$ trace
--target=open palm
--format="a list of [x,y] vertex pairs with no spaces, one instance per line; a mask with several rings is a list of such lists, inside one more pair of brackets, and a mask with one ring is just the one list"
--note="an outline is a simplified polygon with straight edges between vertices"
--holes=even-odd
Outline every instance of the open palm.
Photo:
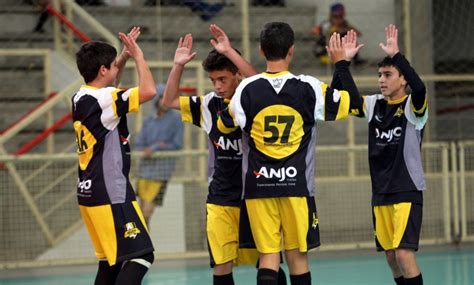
[[391,24],[389,26],[385,28],[386,36],[386,44],[380,43],[379,45],[384,51],[388,56],[392,57],[399,52],[398,41],[398,30],[395,25]]
[[343,58],[347,61],[351,61],[356,55],[359,51],[364,45],[362,44],[357,45],[357,33],[353,30],[351,30],[347,32],[347,33],[342,39],[342,44],[344,48],[345,54],[345,58]]
[[209,28],[209,29],[212,34],[214,38],[210,41],[212,45],[220,54],[224,54],[227,52],[232,48],[228,37],[224,31],[218,26],[214,24],[211,24]]
[[191,61],[195,56],[197,54],[196,52],[192,52],[193,39],[191,34],[186,34],[184,38],[180,37],[177,49],[176,48],[174,59],[174,63],[180,65],[184,65]]

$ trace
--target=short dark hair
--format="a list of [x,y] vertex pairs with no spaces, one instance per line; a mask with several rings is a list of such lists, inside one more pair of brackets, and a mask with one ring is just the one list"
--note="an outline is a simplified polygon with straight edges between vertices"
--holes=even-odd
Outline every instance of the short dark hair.
[[294,32],[289,24],[281,22],[271,22],[266,24],[261,32],[260,37],[260,46],[263,52],[266,59],[270,61],[285,59],[291,46],[294,44]]
[[383,67],[388,67],[392,66],[396,68],[398,71],[400,76],[401,75],[402,75],[401,71],[395,63],[393,59],[389,56],[385,56],[378,64],[378,68]]
[[106,43],[97,41],[92,41],[82,45],[79,50],[76,54],[76,63],[79,71],[83,78],[86,83],[93,81],[97,76],[100,68],[103,64],[106,68],[110,68],[111,64],[115,59],[117,55],[116,49],[112,46]]
[[[218,71],[227,70],[234,74],[238,73],[238,69],[236,65],[229,59],[225,56],[221,54],[214,49],[209,52],[209,53],[205,59],[203,60],[202,65],[205,71],[207,72]],[[241,53],[237,50],[233,49],[239,54]]]

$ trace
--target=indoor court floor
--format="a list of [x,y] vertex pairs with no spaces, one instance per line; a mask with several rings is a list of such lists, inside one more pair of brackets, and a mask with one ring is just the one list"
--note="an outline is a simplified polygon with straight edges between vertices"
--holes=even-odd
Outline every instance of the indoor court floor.
[[[368,250],[355,252],[351,250],[345,257],[342,252],[321,252],[311,253],[310,262],[313,284],[328,285],[343,285],[358,284],[370,285],[393,284],[388,267],[385,262],[383,254],[376,254]],[[423,249],[417,256],[418,263],[422,269],[424,284],[433,285],[474,285],[474,245],[457,248],[432,248],[428,250]],[[95,266],[64,266],[66,267],[0,270],[0,285],[85,285],[93,284]],[[211,272],[207,265],[207,260],[201,259],[183,261],[161,261],[154,264],[144,281],[143,285],[181,285],[190,284],[195,285],[212,284]],[[235,268],[234,274],[235,284],[255,284],[256,269],[249,266]],[[287,273],[288,269],[284,266]]]

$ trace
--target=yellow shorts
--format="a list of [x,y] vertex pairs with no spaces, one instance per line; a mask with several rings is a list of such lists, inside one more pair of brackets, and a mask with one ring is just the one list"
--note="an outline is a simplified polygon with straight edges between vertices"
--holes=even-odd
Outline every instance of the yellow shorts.
[[110,266],[115,264],[153,251],[153,248],[144,219],[137,202],[133,201],[119,204],[92,206],[79,206],[82,218],[86,226],[95,249],[95,254],[98,259],[107,259]]
[[277,253],[281,251],[281,245],[283,241],[284,250],[292,250],[297,249],[301,252],[305,252],[320,245],[319,234],[319,225],[315,202],[313,197],[280,197],[276,198],[267,198],[245,199],[251,228],[257,250],[261,253]]
[[160,207],[163,203],[164,195],[166,190],[167,182],[168,181],[160,180],[138,179],[137,186],[137,194],[140,199],[147,202],[153,202]]
[[378,206],[373,207],[373,218],[375,237],[377,249],[379,251],[384,251],[402,248],[418,250],[419,239],[420,235],[422,220],[422,205],[408,202],[397,203],[397,204]]
[[206,203],[207,211],[207,232],[208,246],[211,259],[211,266],[222,264],[233,261],[234,265],[245,264],[250,264],[255,265],[258,259],[258,253],[256,249],[239,249],[239,230],[240,208],[233,206],[223,206]]

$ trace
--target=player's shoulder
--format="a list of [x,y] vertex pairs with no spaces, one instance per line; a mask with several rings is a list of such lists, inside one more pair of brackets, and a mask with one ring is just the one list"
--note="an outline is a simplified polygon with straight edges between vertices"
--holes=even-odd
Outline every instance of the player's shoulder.
[[367,101],[375,102],[381,100],[385,100],[383,95],[381,94],[371,94],[369,95],[363,95],[364,100]]
[[243,89],[247,87],[253,83],[259,80],[264,79],[264,75],[261,73],[251,76],[246,78],[241,81],[238,87],[238,88],[242,90]]

